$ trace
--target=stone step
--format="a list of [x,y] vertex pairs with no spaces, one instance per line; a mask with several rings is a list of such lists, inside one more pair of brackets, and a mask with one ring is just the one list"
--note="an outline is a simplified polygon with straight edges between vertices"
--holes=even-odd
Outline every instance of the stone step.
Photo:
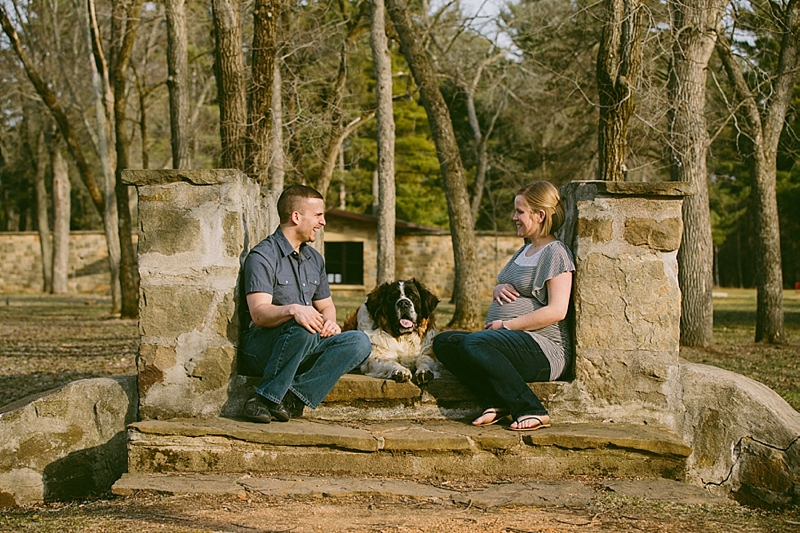
[[[311,419],[348,421],[355,420],[423,419],[441,420],[465,418],[480,410],[473,395],[451,374],[434,380],[420,388],[412,383],[397,383],[392,380],[380,379],[358,374],[346,374],[340,378],[336,385],[319,407],[315,411],[306,407],[304,417]],[[243,376],[235,376],[228,389],[228,398],[220,414],[225,417],[239,417],[245,403],[254,393],[259,378]],[[569,383],[563,382],[529,383],[531,388],[546,405]]]
[[280,497],[292,496],[341,497],[374,496],[393,497],[420,501],[469,505],[480,508],[489,508],[516,505],[546,507],[585,506],[604,492],[610,491],[630,497],[690,505],[714,504],[735,505],[732,501],[712,495],[703,488],[666,479],[622,480],[608,480],[584,482],[573,480],[550,480],[492,483],[436,483],[394,479],[284,475],[266,477],[249,475],[213,474],[142,474],[126,473],[112,486],[112,492],[120,497],[140,493],[153,493],[175,495],[209,494],[233,496],[242,499],[248,498],[248,492]]
[[284,423],[259,424],[225,418],[183,419],[141,421],[130,425],[128,431],[128,472],[135,473],[264,473],[361,476],[366,475],[421,479],[466,478],[474,480],[521,479],[563,479],[570,476],[659,478],[682,480],[690,450],[672,431],[652,426],[608,423],[588,424],[555,424],[550,428],[529,432],[513,432],[498,424],[477,428],[464,421],[446,420],[401,420],[341,422],[297,419]]

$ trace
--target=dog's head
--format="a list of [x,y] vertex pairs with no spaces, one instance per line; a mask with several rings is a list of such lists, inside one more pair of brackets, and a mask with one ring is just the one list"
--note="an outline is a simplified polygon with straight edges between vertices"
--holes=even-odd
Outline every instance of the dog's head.
[[414,332],[424,334],[427,329],[433,326],[434,312],[440,300],[428,289],[413,278],[409,280],[387,282],[377,287],[367,295],[366,307],[377,327],[390,333],[395,337]]

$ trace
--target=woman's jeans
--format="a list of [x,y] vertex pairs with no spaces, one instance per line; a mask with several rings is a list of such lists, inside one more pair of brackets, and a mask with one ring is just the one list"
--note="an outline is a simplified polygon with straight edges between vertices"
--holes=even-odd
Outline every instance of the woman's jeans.
[[528,386],[528,382],[549,381],[550,373],[550,364],[539,346],[530,335],[522,331],[502,330],[484,330],[471,333],[460,331],[447,331],[436,336],[432,347],[437,359],[472,391],[484,407],[508,408],[515,419],[525,415],[546,415],[547,411],[539,399]]
[[253,327],[244,334],[240,348],[242,369],[246,374],[262,376],[255,393],[273,402],[281,403],[287,391],[291,391],[305,404],[315,409],[333,388],[341,376],[362,364],[370,354],[371,344],[366,334],[360,331],[348,331],[322,339],[318,333],[311,333],[292,319],[285,323],[275,328]]

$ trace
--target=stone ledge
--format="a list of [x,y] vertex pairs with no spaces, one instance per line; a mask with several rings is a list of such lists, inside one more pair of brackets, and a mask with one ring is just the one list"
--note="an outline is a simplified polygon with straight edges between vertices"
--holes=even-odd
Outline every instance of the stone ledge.
[[589,180],[585,181],[577,181],[568,183],[565,187],[583,191],[578,193],[579,200],[586,194],[599,195],[645,197],[674,197],[680,199],[693,194],[693,187],[691,183],[674,181],[648,182],[620,182],[596,180]]
[[514,478],[554,479],[567,475],[663,477],[682,480],[687,456],[692,452],[674,433],[662,428],[624,424],[557,424],[550,428],[529,433],[508,431],[501,425],[478,427],[459,421],[366,421],[347,424],[300,419],[283,423],[259,424],[219,418],[207,420],[185,419],[140,422],[129,425],[129,471],[133,473],[203,473],[264,472],[360,475],[377,474],[389,476],[418,475],[473,476],[477,479],[494,479],[498,476]]
[[532,447],[556,447],[566,450],[585,450],[609,448],[621,448],[649,453],[688,457],[692,450],[672,431],[660,427],[619,423],[555,423],[549,429],[530,432],[510,432],[502,425],[476,427],[462,421],[422,421],[406,420],[353,422],[345,425],[339,423],[304,419],[294,419],[285,423],[260,424],[224,418],[198,419],[182,419],[141,421],[128,425],[131,446],[155,440],[159,437],[227,437],[241,441],[278,446],[320,446],[372,452],[389,449],[421,452],[440,451],[455,452],[472,448],[475,444],[500,443],[499,448],[509,448],[513,445],[526,445]]
[[122,182],[127,185],[145,186],[150,185],[163,185],[172,183],[183,182],[195,185],[212,185],[232,182],[245,177],[241,171],[233,169],[178,170],[167,169],[163,170],[141,170],[129,169],[122,172]]

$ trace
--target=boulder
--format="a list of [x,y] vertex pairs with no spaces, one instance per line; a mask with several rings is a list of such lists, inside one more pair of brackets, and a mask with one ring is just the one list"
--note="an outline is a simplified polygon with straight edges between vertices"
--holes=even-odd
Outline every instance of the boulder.
[[127,469],[126,426],[137,419],[138,396],[135,376],[114,378],[100,378],[75,381],[57,389],[23,399],[0,409],[0,507],[84,497],[90,494],[107,491],[111,486]]

